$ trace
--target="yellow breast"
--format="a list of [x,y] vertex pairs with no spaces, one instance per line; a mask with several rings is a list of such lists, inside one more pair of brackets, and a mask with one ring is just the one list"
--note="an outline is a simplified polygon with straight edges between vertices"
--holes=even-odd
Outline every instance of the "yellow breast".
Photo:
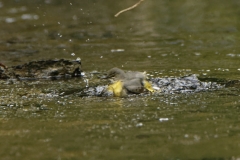
[[123,84],[123,82],[122,81],[118,81],[108,86],[108,91],[109,91],[113,92],[114,96],[118,97],[122,96]]

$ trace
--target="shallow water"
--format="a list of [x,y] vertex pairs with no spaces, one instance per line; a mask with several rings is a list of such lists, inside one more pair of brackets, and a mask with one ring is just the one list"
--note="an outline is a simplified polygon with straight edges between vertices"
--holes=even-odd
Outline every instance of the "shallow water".
[[[239,86],[225,88],[213,91],[190,94],[164,94],[160,96],[135,96],[127,98],[97,97],[80,97],[77,93],[78,89],[87,84],[81,79],[70,79],[53,81],[1,81],[0,88],[0,135],[1,159],[147,159],[235,159],[240,158],[239,148],[240,126],[239,108],[240,109]],[[127,70],[146,71],[155,77],[174,76],[181,76],[193,73],[198,75],[204,80],[221,81],[240,79],[239,24],[240,2],[236,0],[229,1],[219,0],[205,0],[197,2],[190,0],[173,2],[165,0],[144,1],[140,6],[115,18],[114,15],[120,10],[132,5],[134,1],[99,1],[91,0],[82,2],[78,1],[45,0],[44,2],[27,0],[11,2],[0,0],[0,61],[7,66],[22,64],[33,60],[52,59],[56,58],[75,59],[81,56],[83,70],[87,72],[96,71],[103,72],[113,67],[117,67]]]

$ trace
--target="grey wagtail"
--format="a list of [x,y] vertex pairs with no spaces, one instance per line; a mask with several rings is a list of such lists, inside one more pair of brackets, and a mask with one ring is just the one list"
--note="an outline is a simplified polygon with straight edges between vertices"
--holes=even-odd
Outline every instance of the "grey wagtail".
[[114,83],[108,86],[108,91],[111,91],[115,94],[113,95],[119,97],[126,96],[128,92],[137,94],[141,93],[146,89],[151,92],[154,92],[154,89],[153,89],[151,84],[146,80],[146,73],[144,72],[132,72],[134,71],[125,72],[122,70],[118,68],[111,68],[107,73],[107,78],[114,78]]

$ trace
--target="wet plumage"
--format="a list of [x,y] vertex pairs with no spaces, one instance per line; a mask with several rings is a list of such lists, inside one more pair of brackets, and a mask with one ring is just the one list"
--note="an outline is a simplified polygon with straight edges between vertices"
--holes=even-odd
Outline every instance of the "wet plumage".
[[141,93],[146,89],[151,92],[154,92],[154,90],[151,85],[147,80],[146,82],[146,74],[143,72],[131,72],[133,71],[125,72],[118,68],[111,68],[107,73],[107,78],[113,78],[114,81],[113,84],[109,85],[108,90],[109,91],[113,92],[115,96],[119,97],[126,96],[128,92],[129,93],[133,93],[137,94]]

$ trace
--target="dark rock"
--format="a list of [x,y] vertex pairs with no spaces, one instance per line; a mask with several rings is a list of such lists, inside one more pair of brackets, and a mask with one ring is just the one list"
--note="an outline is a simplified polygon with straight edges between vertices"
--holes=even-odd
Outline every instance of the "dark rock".
[[61,59],[59,60],[51,60],[33,61],[26,63],[22,65],[14,66],[7,68],[8,69],[1,67],[0,70],[0,77],[1,79],[12,78],[16,78],[21,80],[34,79],[55,79],[64,78],[77,77],[81,77],[81,71],[82,73],[81,66],[81,61],[79,60],[72,61]]

